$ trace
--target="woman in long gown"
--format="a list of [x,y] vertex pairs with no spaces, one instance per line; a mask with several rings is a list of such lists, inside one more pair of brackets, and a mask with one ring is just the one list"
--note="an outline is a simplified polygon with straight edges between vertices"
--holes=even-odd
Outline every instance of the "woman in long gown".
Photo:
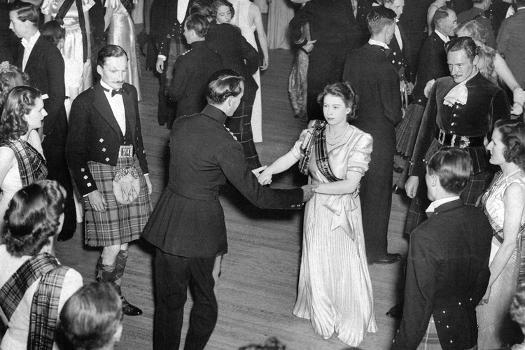
[[127,5],[131,6],[131,0],[107,0],[106,3],[105,24],[105,28],[108,29],[107,44],[117,45],[123,48],[127,52],[128,61],[126,82],[134,86],[137,90],[138,101],[141,101],[141,95],[138,65],[136,50],[136,39],[133,21],[126,7]]
[[[261,70],[267,70],[269,63],[268,45],[266,35],[262,21],[261,13],[258,7],[248,0],[227,0],[234,6],[234,15],[231,21],[232,24],[240,28],[243,36],[254,49],[258,50],[255,37],[255,32],[257,32],[257,36],[260,44],[263,56],[263,61],[261,66]],[[260,71],[258,70],[253,76],[259,88],[256,93],[255,100],[253,106],[251,118],[251,124],[254,142],[262,142],[262,101],[261,94]]]
[[42,121],[46,114],[40,93],[35,89],[25,86],[19,86],[14,88],[8,93],[0,119],[0,230],[9,201],[18,190],[38,180],[46,179],[47,170],[39,135],[37,131],[42,125]]
[[514,327],[508,313],[512,298],[516,290],[519,266],[518,258],[517,241],[522,237],[525,218],[525,126],[522,122],[501,120],[496,123],[491,141],[487,147],[491,154],[490,163],[499,166],[501,171],[497,173],[491,185],[483,197],[484,209],[494,231],[489,265],[491,274],[486,292],[476,311],[479,329],[478,334],[478,346],[479,350],[490,349],[499,349],[516,341]]
[[272,0],[269,5],[268,18],[268,45],[270,49],[290,49],[290,46],[288,32],[288,24],[293,17],[295,12],[291,2],[288,0]]
[[303,132],[291,151],[266,168],[259,176],[259,183],[270,184],[272,175],[284,171],[300,160],[300,171],[309,173],[309,181],[313,184],[319,184],[312,199],[307,203],[305,213],[303,246],[297,298],[293,313],[298,317],[309,319],[316,333],[328,340],[335,332],[340,340],[350,346],[358,346],[366,332],[375,332],[377,328],[374,315],[372,290],[364,244],[359,195],[359,183],[368,166],[372,149],[372,137],[347,122],[355,116],[356,97],[349,83],[337,83],[327,86],[319,96],[326,122],[316,122],[313,128]]

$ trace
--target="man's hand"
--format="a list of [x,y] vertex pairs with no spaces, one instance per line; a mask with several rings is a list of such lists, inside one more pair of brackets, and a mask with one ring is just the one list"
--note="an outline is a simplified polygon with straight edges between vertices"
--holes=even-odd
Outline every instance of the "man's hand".
[[318,186],[318,184],[313,185],[311,184],[307,185],[302,186],[303,194],[303,202],[307,202],[308,201],[312,198],[315,193],[314,191]]
[[95,211],[102,212],[106,210],[106,206],[107,204],[100,191],[96,190],[90,193],[89,192],[88,197],[90,204]]
[[406,193],[409,198],[413,198],[416,196],[419,183],[419,177],[417,176],[410,176],[407,180],[405,184],[405,189]]
[[162,74],[164,69],[164,59],[160,57],[158,57],[156,63],[156,69],[159,74]]
[[152,189],[152,184],[149,177],[149,174],[145,174],[147,175],[144,175],[146,183],[148,190],[148,194],[151,195],[152,193],[153,187]]

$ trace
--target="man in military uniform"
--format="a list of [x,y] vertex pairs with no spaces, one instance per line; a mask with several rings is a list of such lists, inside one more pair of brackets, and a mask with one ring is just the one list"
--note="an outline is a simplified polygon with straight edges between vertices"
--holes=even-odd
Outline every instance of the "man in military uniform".
[[420,179],[425,174],[425,159],[429,159],[431,155],[444,146],[464,148],[469,151],[473,161],[473,173],[465,189],[460,195],[466,205],[475,205],[479,197],[484,191],[490,182],[493,174],[490,169],[489,158],[484,146],[484,142],[491,134],[495,121],[501,118],[508,118],[510,113],[508,100],[503,90],[486,79],[478,72],[476,65],[478,58],[476,54],[477,50],[476,44],[471,38],[461,37],[451,41],[447,46],[447,59],[451,76],[443,77],[438,79],[431,90],[421,124],[410,164],[409,175],[405,188],[408,196],[413,199],[418,193],[418,198],[412,201],[407,220],[414,228],[425,218],[421,208],[425,208],[427,203],[424,186],[419,186]]
[[170,140],[171,156],[169,168],[169,182],[161,196],[143,233],[143,238],[155,247],[154,271],[155,295],[154,349],[162,350],[179,348],[188,285],[193,295],[193,305],[184,349],[193,350],[204,349],[217,321],[218,310],[214,290],[215,281],[212,274],[216,257],[227,252],[226,230],[223,210],[218,197],[219,188],[227,180],[254,204],[262,208],[287,209],[301,209],[304,202],[312,197],[314,185],[306,185],[301,188],[285,190],[265,188],[259,185],[257,178],[249,169],[241,146],[224,126],[227,117],[232,116],[241,102],[244,85],[242,76],[231,70],[222,70],[211,77],[207,92],[208,105],[199,114],[177,118],[173,125]]
[[[151,209],[150,196],[152,189],[148,174],[148,168],[142,139],[136,87],[125,83],[128,60],[126,52],[119,46],[107,45],[98,52],[97,71],[101,77],[100,83],[82,93],[75,99],[72,106],[66,152],[69,165],[79,192],[83,197],[85,212],[85,242],[87,246],[104,247],[96,268],[96,280],[114,283],[120,293],[120,280],[124,273],[128,255],[128,243],[138,238],[149,217]],[[124,315],[140,315],[143,311],[129,303],[122,297]]]

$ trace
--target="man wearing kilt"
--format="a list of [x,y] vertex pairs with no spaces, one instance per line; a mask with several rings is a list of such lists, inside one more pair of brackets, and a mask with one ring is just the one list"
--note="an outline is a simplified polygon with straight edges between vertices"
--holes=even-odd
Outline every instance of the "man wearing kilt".
[[486,79],[477,71],[476,64],[478,60],[476,43],[470,38],[464,36],[450,41],[447,45],[447,60],[451,75],[437,79],[430,93],[423,117],[410,163],[409,176],[405,186],[407,194],[412,200],[406,222],[407,227],[405,231],[411,232],[425,217],[423,210],[428,204],[425,187],[419,185],[420,177],[424,176],[425,162],[438,150],[444,146],[464,148],[470,153],[473,163],[473,173],[465,189],[461,194],[461,198],[466,205],[476,205],[478,198],[485,190],[491,181],[493,173],[490,167],[488,154],[484,146],[485,141],[492,131],[495,121],[501,118],[508,118],[510,113],[508,100],[503,90]]
[[[128,243],[138,238],[149,217],[151,210],[150,195],[152,190],[142,138],[136,88],[131,85],[124,83],[128,61],[126,52],[118,45],[106,45],[98,52],[97,71],[101,77],[101,81],[78,96],[72,105],[67,146],[67,158],[75,181],[84,201],[85,217],[85,242],[87,246],[104,247],[96,267],[96,280],[113,283],[120,293],[120,284],[125,268],[128,255]],[[122,297],[124,315],[141,315],[142,311],[129,303]]]

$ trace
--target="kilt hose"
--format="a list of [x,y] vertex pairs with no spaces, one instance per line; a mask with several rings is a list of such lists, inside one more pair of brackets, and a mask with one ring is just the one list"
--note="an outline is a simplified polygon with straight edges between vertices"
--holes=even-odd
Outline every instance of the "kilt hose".
[[138,198],[130,204],[121,204],[117,202],[114,194],[112,181],[118,169],[123,167],[135,165],[135,158],[119,158],[115,167],[110,165],[89,161],[88,165],[96,185],[106,202],[106,210],[103,212],[97,212],[92,208],[87,195],[83,198],[85,213],[85,245],[94,247],[118,245],[130,242],[139,238],[139,236],[147,222],[152,209],[150,198],[144,176],[139,166],[135,166],[139,174],[140,184],[140,190]]
[[241,145],[245,156],[246,161],[250,170],[260,167],[261,165],[253,139],[253,135],[251,123],[251,118],[253,105],[253,101],[247,101],[241,100],[240,105],[232,116],[228,118],[225,125]]

